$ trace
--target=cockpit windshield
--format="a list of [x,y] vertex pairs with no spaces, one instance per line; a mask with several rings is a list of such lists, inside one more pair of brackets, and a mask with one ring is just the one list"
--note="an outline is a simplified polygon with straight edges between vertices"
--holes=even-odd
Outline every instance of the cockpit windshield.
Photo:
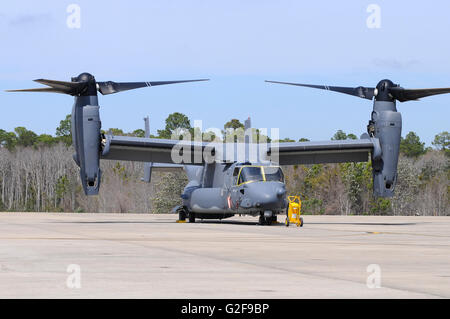
[[262,172],[261,167],[253,166],[247,166],[242,168],[240,172],[238,184],[240,184],[248,182],[263,181],[263,176]]
[[272,166],[265,166],[264,169],[265,180],[268,181],[273,181],[284,182],[284,176],[282,171],[280,167]]
[[246,183],[260,181],[273,181],[284,182],[284,176],[282,171],[280,167],[274,166],[245,166],[240,169],[239,178],[237,184],[239,185],[243,183]]

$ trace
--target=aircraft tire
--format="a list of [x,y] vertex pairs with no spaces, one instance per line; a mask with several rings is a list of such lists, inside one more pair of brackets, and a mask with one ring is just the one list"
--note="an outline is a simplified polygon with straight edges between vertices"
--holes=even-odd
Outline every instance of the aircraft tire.
[[195,214],[194,212],[189,212],[189,223],[195,223],[195,218],[196,220]]
[[265,219],[262,213],[259,218],[259,225],[265,225]]
[[186,219],[186,212],[184,210],[180,210],[179,213],[179,220],[181,221],[185,221]]

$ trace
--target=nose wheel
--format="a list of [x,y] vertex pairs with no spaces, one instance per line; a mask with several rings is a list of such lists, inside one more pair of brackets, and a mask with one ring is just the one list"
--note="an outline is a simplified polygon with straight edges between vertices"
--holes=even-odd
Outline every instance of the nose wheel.
[[269,217],[265,217],[263,213],[261,213],[259,219],[259,225],[272,225],[272,224],[277,222],[277,216],[275,215],[273,215]]

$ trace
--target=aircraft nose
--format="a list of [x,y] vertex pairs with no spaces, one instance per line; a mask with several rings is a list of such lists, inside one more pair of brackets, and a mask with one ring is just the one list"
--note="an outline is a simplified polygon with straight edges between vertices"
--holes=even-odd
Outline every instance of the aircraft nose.
[[277,209],[281,208],[284,204],[283,197],[286,193],[284,185],[280,186],[277,182],[276,184],[268,182],[263,182],[261,183],[252,183],[247,185],[246,195],[247,195],[249,200],[253,203],[255,207],[268,210]]
[[278,198],[279,198],[285,195],[286,193],[286,192],[285,188],[280,187],[277,191],[277,193],[276,193]]

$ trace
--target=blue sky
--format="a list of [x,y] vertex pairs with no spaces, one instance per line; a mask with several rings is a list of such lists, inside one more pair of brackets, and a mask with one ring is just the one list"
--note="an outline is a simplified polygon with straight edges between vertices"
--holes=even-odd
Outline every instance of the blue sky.
[[[152,133],[163,127],[165,118],[174,111],[185,113],[192,120],[202,120],[205,127],[220,127],[231,118],[245,119],[250,115],[254,127],[279,128],[281,137],[327,140],[339,129],[359,135],[364,132],[372,109],[372,102],[354,97],[304,88],[266,84],[264,79],[344,86],[375,86],[380,79],[388,78],[407,88],[436,87],[450,87],[449,1],[267,1],[263,0],[229,1],[200,0],[160,1],[20,1],[2,2],[0,6],[0,108],[0,128],[11,130],[18,126],[24,126],[38,133],[53,133],[61,120],[71,111],[72,97],[57,94],[5,93],[4,89],[40,87],[31,80],[39,78],[66,80],[85,71],[93,73],[98,81],[142,81],[211,78],[210,82],[157,87],[100,97],[102,128],[118,127],[128,131],[143,127],[142,117],[150,115]],[[403,118],[403,135],[414,130],[429,146],[437,133],[450,130],[450,94],[425,99],[419,102],[397,103]],[[81,9],[81,29],[67,28],[67,5],[77,3]],[[365,11],[372,2],[381,8],[381,29],[369,29],[365,22],[371,13]]]

